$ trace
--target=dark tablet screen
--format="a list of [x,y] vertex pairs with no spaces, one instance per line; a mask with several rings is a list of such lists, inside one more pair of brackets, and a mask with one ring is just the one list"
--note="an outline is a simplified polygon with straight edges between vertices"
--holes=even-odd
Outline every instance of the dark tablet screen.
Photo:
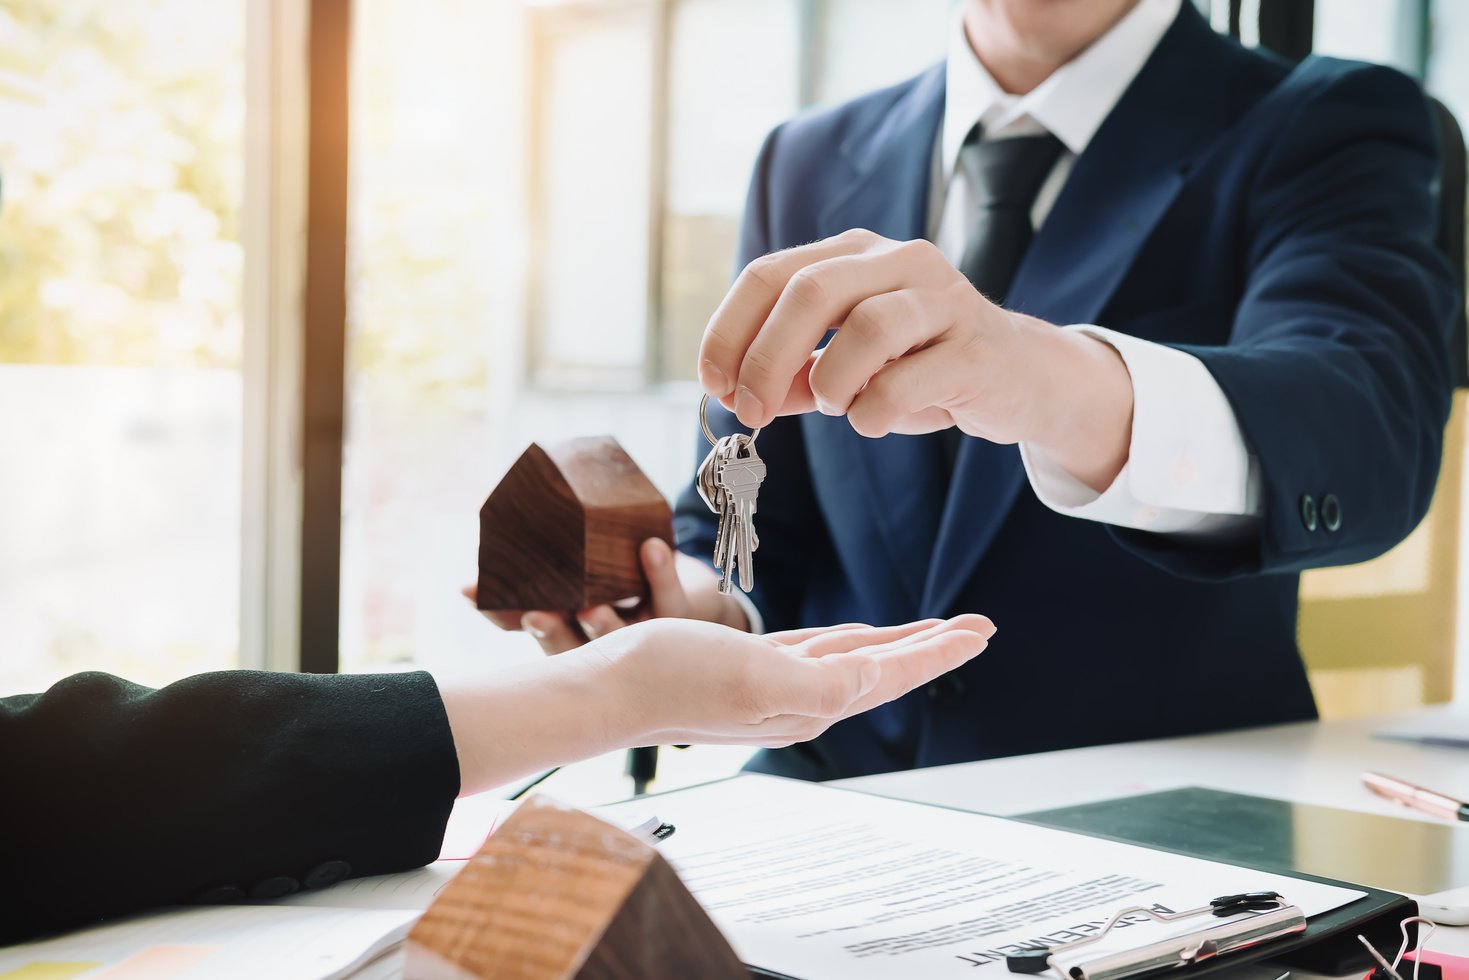
[[1102,835],[1240,865],[1300,872],[1421,896],[1469,885],[1469,825],[1438,824],[1192,787],[1019,815],[1033,822]]

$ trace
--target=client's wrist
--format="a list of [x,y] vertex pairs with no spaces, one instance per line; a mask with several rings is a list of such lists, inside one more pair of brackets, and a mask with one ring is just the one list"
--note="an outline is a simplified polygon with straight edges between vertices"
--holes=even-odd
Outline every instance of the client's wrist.
[[585,703],[588,721],[596,727],[605,750],[656,744],[654,733],[663,728],[668,660],[666,654],[660,651],[657,637],[667,620],[650,620],[629,625],[573,652],[587,660],[584,671],[568,682],[567,703]]
[[593,643],[562,655],[526,663],[482,677],[442,683],[440,689],[460,765],[461,796],[477,793],[554,766],[563,765],[631,744],[634,724],[629,716],[627,672],[617,661],[602,654]]

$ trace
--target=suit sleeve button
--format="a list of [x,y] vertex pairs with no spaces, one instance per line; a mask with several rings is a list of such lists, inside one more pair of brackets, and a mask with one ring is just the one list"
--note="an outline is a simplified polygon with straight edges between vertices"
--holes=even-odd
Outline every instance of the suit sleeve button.
[[304,888],[309,889],[323,888],[336,883],[348,877],[352,869],[348,862],[340,860],[330,860],[320,864],[307,873],[302,882]]
[[1332,494],[1327,494],[1321,499],[1320,510],[1321,521],[1327,531],[1332,532],[1338,531],[1342,523],[1341,507],[1338,498]]
[[1310,493],[1301,495],[1300,502],[1300,514],[1302,522],[1308,532],[1314,532],[1318,526],[1318,513],[1315,499]]
[[299,890],[299,882],[294,878],[283,876],[278,876],[265,879],[255,884],[249,891],[249,895],[252,899],[263,900],[277,899],[294,893]]
[[204,905],[229,904],[241,902],[247,897],[243,889],[232,885],[220,885],[204,889],[195,895],[192,900],[195,904]]

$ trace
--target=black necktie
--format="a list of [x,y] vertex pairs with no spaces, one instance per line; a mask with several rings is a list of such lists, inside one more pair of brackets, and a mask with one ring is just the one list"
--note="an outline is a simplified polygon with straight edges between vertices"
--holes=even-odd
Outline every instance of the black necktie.
[[[1030,214],[1038,190],[1052,170],[1063,146],[1052,134],[980,141],[980,126],[974,126],[960,153],[960,165],[969,181],[976,208],[968,242],[958,268],[982,294],[996,304],[1003,305],[1014,275],[1034,234]],[[946,465],[951,473],[962,435],[957,426],[943,431]]]

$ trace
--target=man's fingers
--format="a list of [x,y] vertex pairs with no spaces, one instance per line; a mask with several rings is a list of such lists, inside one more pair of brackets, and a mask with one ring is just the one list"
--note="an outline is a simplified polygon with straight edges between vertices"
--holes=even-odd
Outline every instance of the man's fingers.
[[776,412],[777,416],[799,415],[816,411],[818,407],[816,398],[811,388],[810,374],[821,355],[821,351],[813,351],[793,378],[784,398]]
[[608,634],[626,625],[625,621],[607,604],[580,611],[576,618],[582,630],[589,639],[595,639]]
[[820,353],[810,371],[809,386],[819,410],[828,415],[842,415],[867,384],[885,365],[917,349],[946,331],[955,320],[956,310],[945,291],[927,289],[903,289],[876,295],[863,300],[850,311],[836,335]]
[[[497,627],[507,631],[516,631],[521,629],[521,621],[524,614],[522,611],[477,610]],[[462,595],[473,605],[477,606],[477,582],[463,586],[460,591]]]
[[500,629],[508,631],[517,631],[522,629],[522,625],[525,615],[523,611],[494,611],[486,610],[481,612],[491,622]]
[[903,286],[905,268],[886,251],[833,256],[802,267],[792,275],[762,325],[758,326],[739,368],[734,407],[741,422],[749,426],[764,425],[774,416],[775,409],[786,400],[792,381],[826,331],[845,320],[855,307],[869,297]]
[[652,538],[643,542],[639,552],[645,575],[650,585],[652,616],[660,618],[687,618],[689,614],[689,602],[678,574],[676,555],[666,542],[658,538]]
[[[800,270],[823,260],[857,254],[881,239],[870,231],[853,230],[834,237],[757,258],[743,270],[706,327],[699,351],[699,375],[702,386],[712,396],[734,405],[746,425],[765,424],[767,409],[762,405],[759,413],[749,414],[751,394],[745,393],[743,411],[737,387],[748,388],[740,373],[748,351],[791,280]],[[763,391],[763,396],[772,411],[786,390],[784,382]],[[819,332],[801,354],[802,359],[808,354],[821,334]],[[799,359],[786,377],[787,383],[799,365]]]
[[929,418],[945,418],[944,428],[953,421],[946,411],[941,417],[931,409],[946,409],[963,389],[964,379],[959,375],[960,363],[949,343],[941,342],[910,355],[888,363],[872,377],[846,410],[848,421],[859,434],[871,438],[881,437],[896,430],[920,413],[927,413]]
[[955,424],[954,417],[947,408],[929,407],[898,418],[893,421],[890,432],[895,434],[918,435],[930,433],[953,427]]
[[565,616],[543,611],[527,612],[521,621],[521,628],[535,639],[546,654],[562,653],[580,646],[586,642],[586,637],[576,625]]

